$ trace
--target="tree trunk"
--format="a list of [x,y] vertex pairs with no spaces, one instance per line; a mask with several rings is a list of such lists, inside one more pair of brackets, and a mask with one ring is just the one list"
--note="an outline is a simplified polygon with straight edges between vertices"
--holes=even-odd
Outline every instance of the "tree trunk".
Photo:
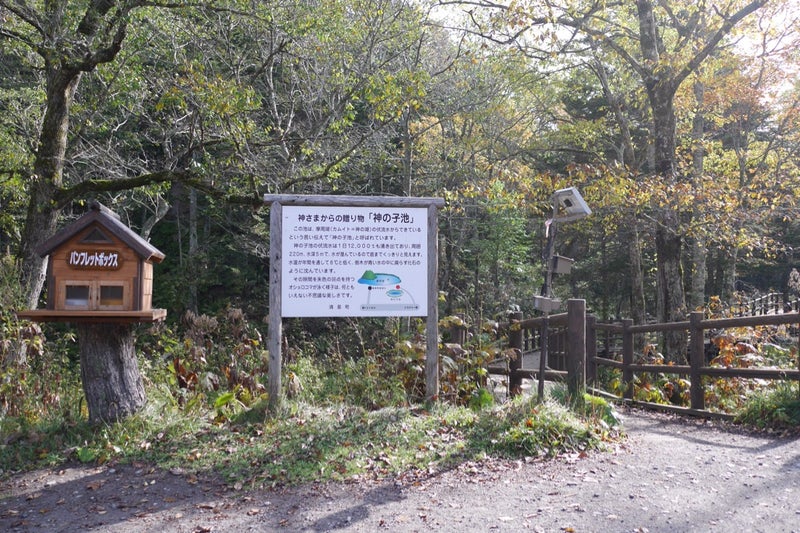
[[402,196],[411,196],[412,179],[413,171],[413,137],[410,128],[410,109],[406,109],[403,114],[401,123],[402,127],[401,136],[403,143],[403,187]]
[[[31,3],[20,3],[21,8],[4,12],[3,17],[10,16],[23,26],[29,26],[42,40],[37,43],[28,40],[24,31],[7,33],[4,37],[31,50],[42,57],[45,80],[45,107],[34,157],[29,189],[29,205],[19,251],[21,263],[21,279],[29,308],[35,308],[44,284],[46,273],[46,260],[38,256],[35,249],[54,233],[64,200],[58,196],[62,191],[64,162],[68,140],[70,109],[83,72],[91,72],[97,65],[113,61],[119,52],[126,34],[130,11],[141,6],[136,2],[95,1],[87,2],[82,17],[77,10],[68,9],[66,0]],[[77,14],[80,22],[75,26]]]
[[[631,224],[631,241],[629,245],[629,270],[631,278],[631,292],[630,296],[631,310],[631,316],[635,324],[644,324],[646,321],[646,305],[644,291],[644,285],[641,252],[641,244],[638,225],[638,221],[634,220]],[[634,335],[634,349],[640,353],[644,350],[645,340],[644,335]]]
[[[705,304],[705,287],[707,278],[706,241],[704,229],[698,227],[694,232],[691,242],[692,265],[691,270],[691,286],[689,300],[689,304],[692,310],[697,310]],[[692,132],[693,142],[692,156],[693,162],[692,170],[696,190],[702,190],[703,185],[704,157],[704,151],[703,140],[705,132],[705,118],[703,110],[705,88],[703,82],[696,82],[693,87],[697,110],[693,119],[693,128]],[[700,212],[694,214],[695,221],[702,217]]]
[[[659,321],[674,322],[685,320],[686,316],[686,309],[681,262],[682,238],[669,229],[677,227],[677,223],[671,223],[657,228],[655,237],[657,256],[658,286],[661,292],[661,297],[659,301],[662,307],[659,311]],[[664,353],[666,361],[680,363],[685,362],[688,334],[683,331],[670,331],[665,333],[665,340]]]
[[49,65],[47,80],[47,105],[43,118],[31,179],[29,204],[21,242],[20,259],[21,257],[22,281],[28,307],[35,310],[45,281],[47,260],[39,256],[36,250],[40,244],[55,233],[60,212],[60,206],[55,205],[55,194],[61,186],[69,123],[69,110],[80,79],[80,72],[56,69]]
[[111,423],[131,415],[143,407],[146,400],[143,382],[138,367],[134,345],[133,325],[126,324],[87,323],[77,325],[80,355],[81,376],[91,422]]
[[199,246],[197,226],[198,226],[198,206],[197,193],[194,188],[189,188],[189,247],[188,251],[189,263],[189,269],[193,274],[188,281],[189,285],[189,301],[188,306],[194,313],[198,313],[198,286],[200,274],[199,263]]
[[[639,20],[641,52],[650,67],[643,77],[652,114],[655,175],[661,178],[667,188],[674,186],[678,180],[675,171],[676,133],[676,119],[674,109],[674,95],[683,78],[676,77],[669,66],[661,64],[660,54],[663,47],[657,28],[652,2],[648,0],[637,0],[637,9]],[[670,322],[685,320],[685,290],[683,284],[681,261],[683,238],[679,231],[679,217],[675,209],[666,205],[657,216],[657,225],[655,239],[657,260],[659,301],[659,320]],[[677,362],[685,358],[687,334],[683,332],[666,332],[665,337],[665,356],[667,360]]]
[[722,287],[724,300],[733,302],[737,291],[736,283],[737,279],[738,246],[733,245],[728,253],[723,255],[725,261],[723,273],[723,282]]
[[692,265],[691,288],[689,303],[691,309],[696,310],[702,308],[705,304],[705,289],[707,278],[707,249],[704,236],[697,233],[692,241]]
[[[676,92],[685,79],[700,66],[738,22],[764,5],[767,0],[754,0],[737,11],[722,14],[723,24],[710,35],[704,35],[704,45],[683,65],[662,58],[662,52],[668,49],[662,39],[654,8],[658,3],[651,0],[636,0],[639,29],[639,43],[643,61],[638,66],[648,97],[653,127],[654,171],[669,188],[677,183],[675,159],[676,151],[676,118],[674,108],[674,99]],[[668,205],[657,215],[656,248],[658,264],[659,313],[667,321],[680,321],[686,319],[686,302],[681,271],[681,252],[683,243],[678,212]],[[687,332],[667,332],[665,336],[665,355],[670,362],[685,359]]]

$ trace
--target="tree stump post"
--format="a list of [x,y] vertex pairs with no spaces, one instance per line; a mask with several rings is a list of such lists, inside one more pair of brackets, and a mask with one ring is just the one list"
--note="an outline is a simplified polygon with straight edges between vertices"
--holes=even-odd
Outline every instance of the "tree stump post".
[[509,360],[509,370],[508,391],[509,397],[515,397],[522,394],[522,389],[523,379],[519,372],[523,367],[523,346],[524,340],[523,335],[523,331],[519,323],[523,317],[522,312],[514,311],[508,314],[510,325],[509,330],[509,347],[513,349],[514,353],[514,357]]
[[586,386],[586,301],[581,299],[568,299],[567,304],[567,328],[566,365],[568,374],[567,383],[569,393],[574,399],[585,392]]
[[133,324],[91,323],[77,323],[82,383],[86,398],[90,422],[111,423],[132,415],[143,407],[146,400],[144,388],[136,357]]
[[634,359],[634,334],[629,330],[633,325],[633,319],[625,319],[621,321],[623,326],[622,341],[622,353],[623,367],[622,378],[624,389],[623,398],[627,400],[632,400],[634,396],[634,374],[630,367],[633,363]]

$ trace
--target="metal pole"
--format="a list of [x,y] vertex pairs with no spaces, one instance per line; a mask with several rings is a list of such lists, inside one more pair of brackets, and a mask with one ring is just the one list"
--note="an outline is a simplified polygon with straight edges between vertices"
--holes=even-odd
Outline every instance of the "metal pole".
[[[551,288],[555,238],[557,226],[556,218],[558,211],[558,207],[554,199],[553,201],[553,215],[551,220],[546,223],[546,230],[547,240],[545,252],[543,256],[545,274],[541,295],[548,298],[552,297],[552,292]],[[538,382],[538,400],[542,401],[544,397],[544,389],[545,371],[548,357],[549,339],[549,310],[544,310],[544,318],[541,330],[540,349],[540,358]]]
[[548,312],[546,311],[544,316],[541,330],[540,349],[540,358],[538,382],[538,399],[541,403],[544,397],[544,379],[548,354],[549,334],[549,321]]
[[542,296],[548,297],[552,297],[552,284],[554,248],[557,227],[557,223],[555,218],[556,214],[556,209],[554,206],[554,212],[553,219],[546,224],[547,242],[545,252],[543,256],[545,275],[544,283],[542,289]]
[[522,377],[518,372],[523,366],[523,356],[524,346],[523,331],[519,324],[523,316],[521,311],[515,311],[508,314],[509,321],[511,325],[509,336],[509,348],[513,349],[514,354],[514,358],[509,361],[509,368],[508,391],[509,397],[515,397],[520,395],[522,391]]

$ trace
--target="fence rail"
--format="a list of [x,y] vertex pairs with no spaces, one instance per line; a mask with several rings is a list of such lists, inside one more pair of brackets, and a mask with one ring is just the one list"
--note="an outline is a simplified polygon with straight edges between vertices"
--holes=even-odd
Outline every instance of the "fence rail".
[[773,292],[750,300],[740,305],[736,314],[739,316],[755,316],[777,314],[795,311],[800,311],[800,298],[790,298],[783,293]]
[[[625,387],[622,398],[632,402],[634,398],[634,377],[636,373],[664,373],[688,376],[690,384],[690,407],[677,409],[705,415],[711,414],[705,407],[705,386],[702,378],[708,376],[800,381],[800,357],[796,368],[733,368],[709,366],[706,361],[706,331],[730,328],[786,325],[796,328],[800,323],[800,313],[796,310],[788,311],[788,307],[782,307],[782,313],[719,319],[706,319],[703,312],[691,312],[688,321],[656,324],[634,325],[632,320],[624,320],[620,323],[599,323],[594,316],[585,314],[585,300],[567,300],[567,313],[543,317],[523,319],[519,313],[512,314],[508,323],[503,326],[508,334],[509,346],[517,356],[508,364],[509,390],[510,395],[519,394],[523,378],[544,380],[554,379],[566,381],[570,393],[585,389],[588,382],[591,386],[597,385],[597,370],[603,366],[621,370]],[[687,364],[666,365],[635,362],[635,336],[644,335],[682,330],[688,333]],[[536,368],[524,368],[525,355],[541,349],[542,342],[548,342],[548,360]],[[610,354],[621,356],[621,360],[613,359]]]

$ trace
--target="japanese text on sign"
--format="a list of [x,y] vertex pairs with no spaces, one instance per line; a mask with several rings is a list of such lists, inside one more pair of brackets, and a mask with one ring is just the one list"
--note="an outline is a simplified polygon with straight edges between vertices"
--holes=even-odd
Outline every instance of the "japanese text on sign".
[[424,316],[427,311],[427,208],[414,208],[284,206],[282,213],[282,317],[364,316]]
[[68,266],[79,268],[119,269],[121,265],[120,257],[118,252],[84,251],[71,251],[67,257]]

